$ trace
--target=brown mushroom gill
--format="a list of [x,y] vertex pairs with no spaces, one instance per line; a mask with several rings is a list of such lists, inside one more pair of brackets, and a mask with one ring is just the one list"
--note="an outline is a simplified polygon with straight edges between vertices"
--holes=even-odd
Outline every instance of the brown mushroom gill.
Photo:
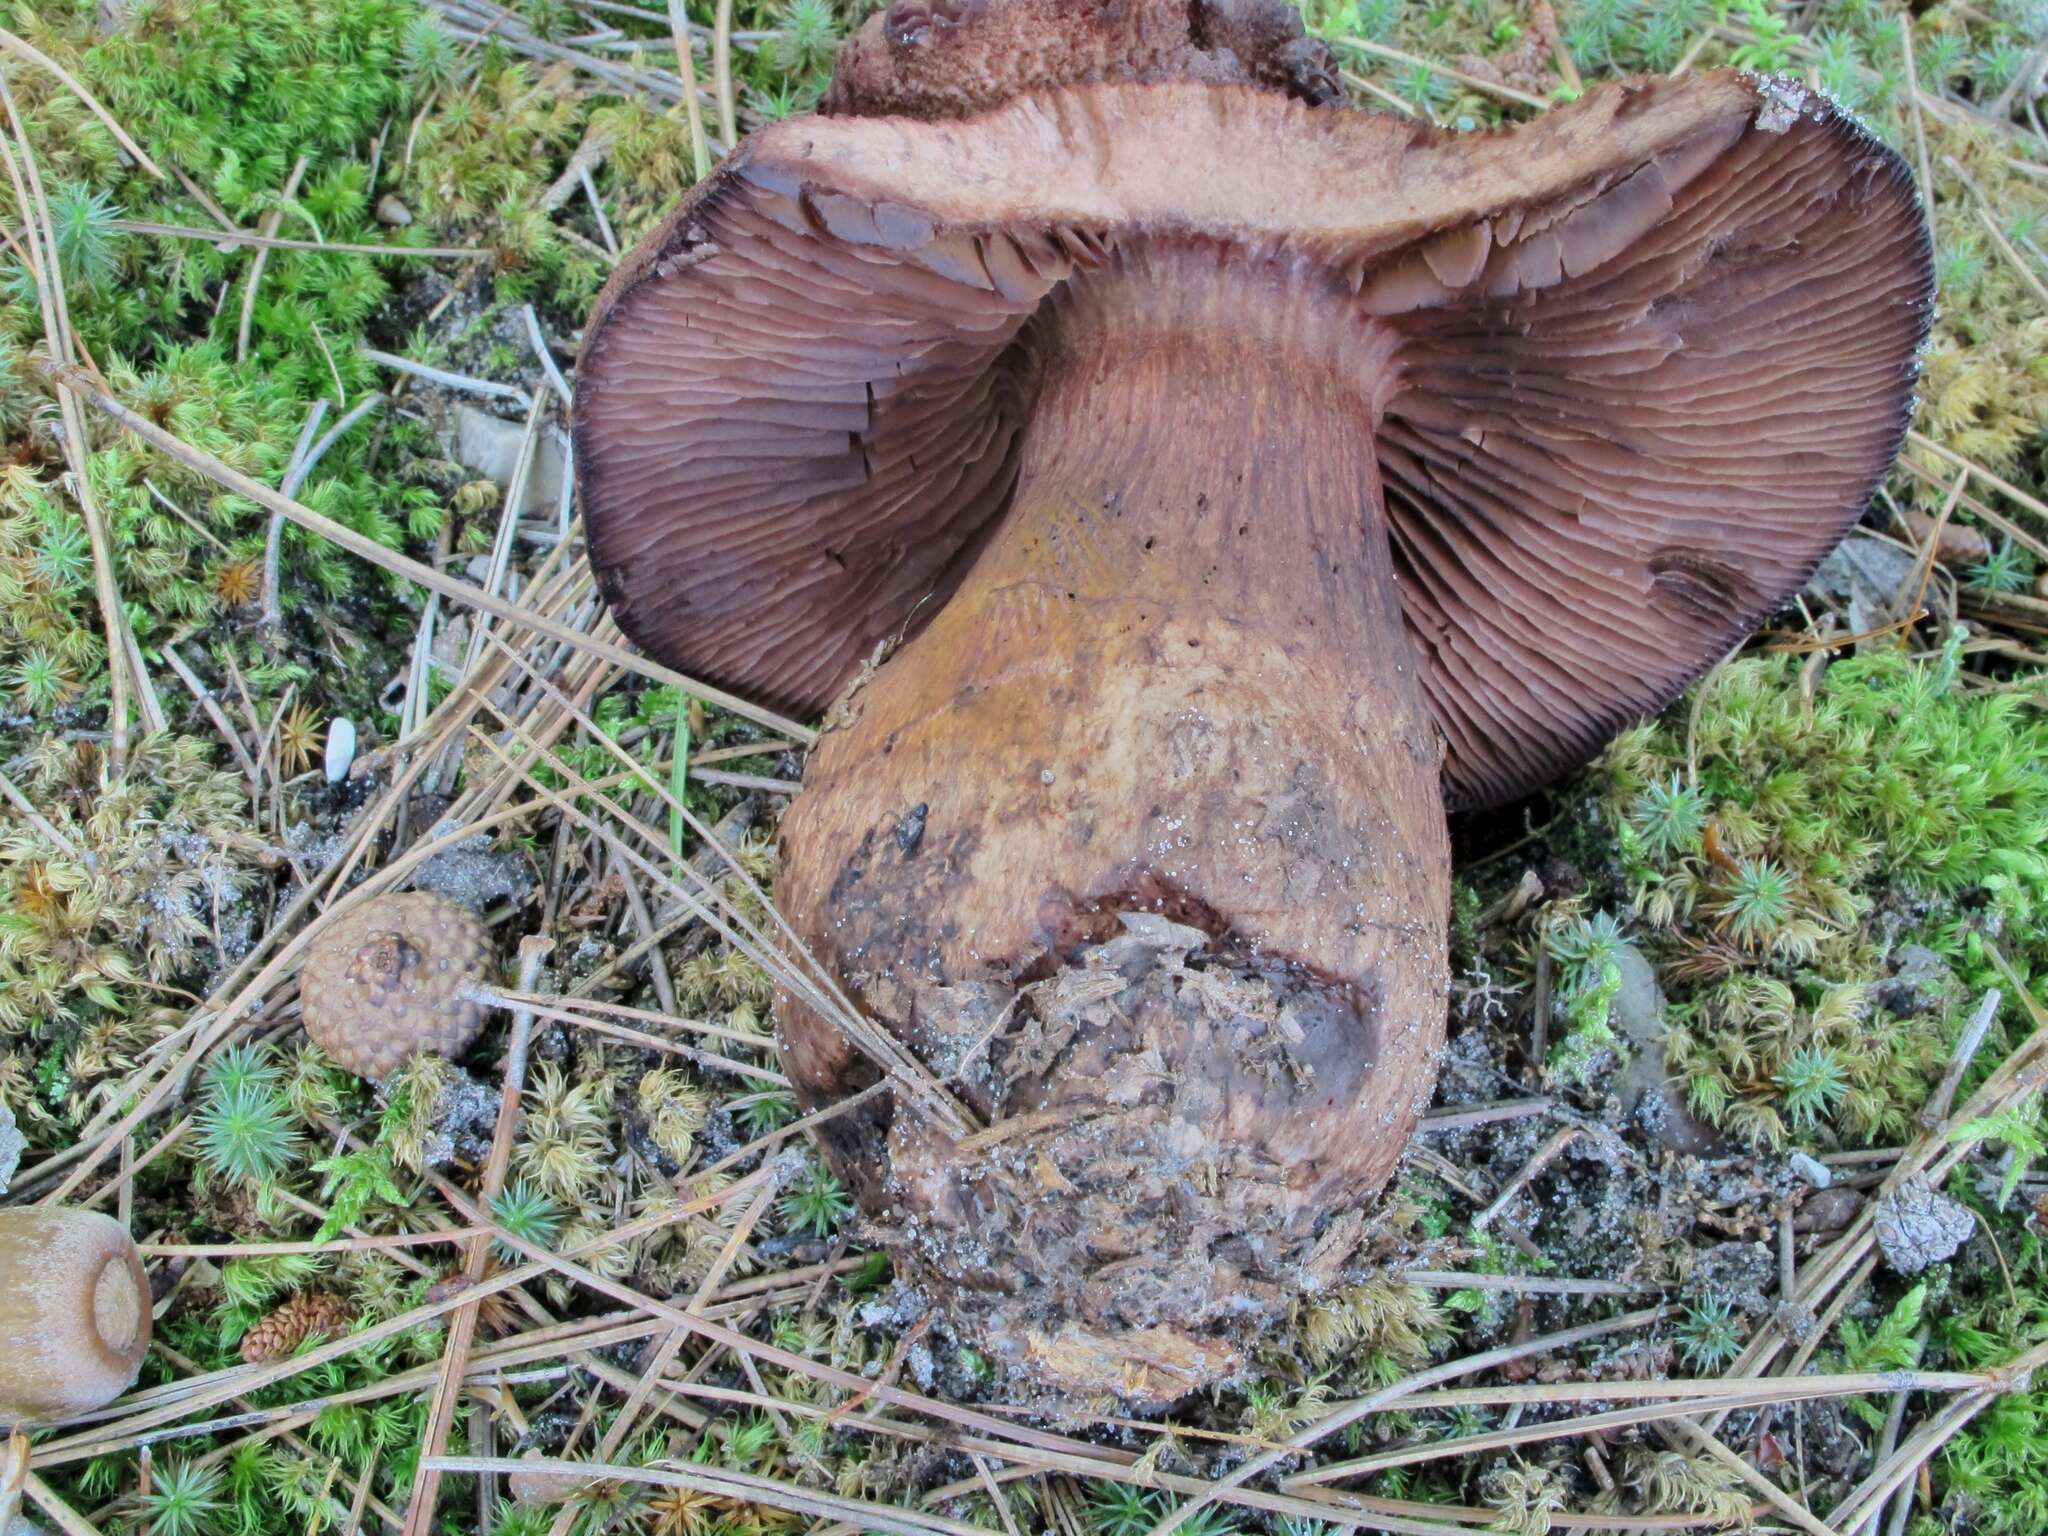
[[[906,1102],[828,1121],[827,1143],[869,1207],[983,1345],[1065,1392],[1168,1398],[1237,1367],[1245,1328],[1330,1278],[1426,1100],[1442,1035],[1448,876],[1444,803],[1503,799],[1585,758],[1617,727],[1669,700],[1800,582],[1856,515],[1896,449],[1927,309],[1925,238],[1894,156],[1806,97],[1725,75],[1600,91],[1511,135],[1460,137],[1225,86],[1098,86],[1015,102],[961,122],[807,119],[760,133],[620,272],[592,324],[580,381],[577,441],[595,562],[624,628],[661,657],[791,709],[833,709],[785,828],[779,899],[797,934],[855,999],[961,1091],[988,1129],[949,1136]],[[877,1075],[835,1028],[790,998],[777,1011],[790,1075],[820,1105]]]

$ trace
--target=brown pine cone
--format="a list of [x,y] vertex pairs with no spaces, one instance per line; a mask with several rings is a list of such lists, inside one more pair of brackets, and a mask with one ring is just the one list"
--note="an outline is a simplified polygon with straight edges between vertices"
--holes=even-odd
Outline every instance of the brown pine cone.
[[245,1334],[239,1350],[245,1363],[257,1364],[288,1356],[308,1336],[317,1331],[334,1337],[345,1330],[353,1315],[347,1302],[337,1295],[301,1293],[280,1305],[258,1322]]

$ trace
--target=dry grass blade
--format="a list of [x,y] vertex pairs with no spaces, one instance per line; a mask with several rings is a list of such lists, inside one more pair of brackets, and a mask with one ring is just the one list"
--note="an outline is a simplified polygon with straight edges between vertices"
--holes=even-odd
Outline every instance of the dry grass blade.
[[1490,81],[1442,63],[1423,59],[1419,56],[1388,45],[1359,37],[1346,37],[1336,40],[1338,46],[1353,49],[1414,67],[1420,67],[1458,82],[1477,92],[1541,111],[1552,105],[1548,100],[1498,82]]
[[[128,696],[132,682],[146,694],[146,680],[136,680],[112,544],[92,490],[85,424],[73,401],[64,396],[59,402],[65,428],[63,446],[71,474],[71,489],[85,524],[93,559],[95,592],[105,630],[109,684],[109,758],[117,777],[125,768],[128,742]],[[77,356],[65,299],[59,247],[31,144],[4,75],[0,75],[0,103],[4,103],[12,143],[0,143],[19,212],[29,240],[29,270],[42,312],[45,342],[53,358],[64,364]],[[146,723],[161,729],[161,712]]]
[[0,47],[14,53],[47,71],[77,97],[103,124],[127,153],[147,172],[159,182],[170,180],[156,163],[127,133],[107,109],[70,73],[35,47],[13,33],[0,28]]
[[[133,1443],[143,1432],[166,1425],[206,1407],[240,1397],[419,1326],[467,1304],[522,1285],[555,1268],[576,1269],[573,1258],[726,1203],[741,1186],[736,1185],[706,1197],[648,1213],[557,1256],[501,1270],[439,1302],[424,1304],[305,1352],[258,1367],[236,1366],[181,1383],[173,1400],[77,1434],[44,1441],[33,1448],[33,1465],[53,1465],[101,1454],[108,1448]],[[517,1251],[521,1245],[507,1233],[480,1216],[472,1223]]]
[[[619,1482],[681,1488],[769,1506],[820,1519],[848,1521],[860,1528],[890,1532],[894,1536],[988,1536],[982,1528],[946,1517],[854,1500],[773,1479],[707,1465],[679,1463],[664,1468],[551,1460],[512,1461],[490,1458],[460,1456],[431,1458],[422,1464],[425,1469],[464,1472],[527,1470],[584,1482]],[[563,1513],[574,1517],[574,1505]]]
[[682,83],[682,104],[685,108],[692,154],[695,178],[700,181],[709,173],[712,162],[706,137],[698,95],[692,42],[683,0],[668,0],[668,13],[678,59],[678,70]]
[[[1322,1464],[1282,1481],[1288,1491],[1453,1456],[1474,1455],[1554,1438],[1601,1434],[1611,1430],[1683,1418],[1699,1409],[1697,1399],[1623,1408],[1537,1424],[1522,1423],[1510,1428],[1398,1448],[1344,1461]],[[1856,1395],[1883,1390],[1895,1384],[1883,1375],[1851,1378],[1795,1377],[1726,1382],[1726,1391],[1715,1394],[1715,1407],[1724,1412],[1772,1404]],[[1985,1377],[1970,1384],[1982,1392]]]
[[[245,283],[237,333],[236,359],[239,363],[247,358],[257,296],[271,247],[264,243],[256,248]],[[261,232],[267,240],[275,236],[286,207],[295,196],[310,162],[310,156],[301,155],[293,165],[277,202],[265,216]]]
[[[675,865],[675,874],[692,883],[687,887],[622,843],[621,854],[693,910],[702,909],[705,920],[797,995],[834,1023],[893,1079],[902,1084],[947,1125],[971,1130],[979,1127],[975,1118],[900,1041],[862,1016],[823,966],[809,953],[765,893],[751,881],[707,825],[652,774],[639,766],[585,714],[520,657],[505,649],[507,659],[526,672],[612,756],[641,776],[641,784],[745,881],[783,936],[781,945],[772,944],[734,911],[715,887],[683,862]],[[666,836],[612,808],[619,821],[638,840],[667,856],[671,853]],[[584,781],[550,752],[548,764],[576,790]],[[536,784],[568,817],[583,815],[547,786]],[[808,973],[795,969],[790,955],[807,967]],[[486,738],[482,743],[496,754],[500,749]]]
[[1916,430],[1909,430],[1907,437],[1912,446],[1923,449],[1970,473],[1974,477],[2006,496],[2019,505],[2048,523],[2048,505],[1984,467],[1958,454]]
[[[511,1157],[521,1093],[523,1089],[533,1017],[529,1011],[515,1010],[504,1057],[500,1102],[489,1155],[481,1185],[481,1199],[488,1203],[502,1192]],[[423,1460],[444,1450],[480,1311],[476,1303],[466,1301],[450,1320],[441,1376],[431,1401],[423,1443]],[[415,1483],[404,1521],[405,1536],[420,1536],[431,1525],[437,1504],[440,1477],[429,1464]],[[532,989],[552,941],[535,935],[520,945],[520,990]],[[489,1254],[488,1243],[480,1237],[470,1242],[462,1271],[465,1284],[472,1287],[485,1276]]]
[[1610,1333],[1646,1327],[1666,1317],[1666,1309],[1657,1306],[1508,1345],[1423,1370],[1363,1398],[1336,1407],[1289,1438],[1286,1448],[1257,1455],[1213,1483],[1198,1483],[1192,1496],[1157,1522],[1145,1536],[1169,1536],[1210,1503],[1277,1467],[1280,1462],[1380,1410],[1388,1402],[1430,1386],[1552,1350],[1567,1348]]
[[252,248],[424,259],[481,259],[494,255],[489,249],[465,246],[411,246],[393,243],[325,242],[279,236],[237,228],[209,229],[139,220],[115,219],[110,226],[123,232],[166,238],[199,240],[226,251],[246,246]]
[[1765,1498],[1769,1505],[1811,1536],[1843,1536],[1830,1524],[1822,1521],[1802,1504],[1767,1479],[1719,1441],[1683,1420],[1675,1420],[1670,1426],[1688,1443],[1734,1473]]
[[497,618],[526,627],[550,639],[639,675],[677,688],[807,744],[816,737],[807,727],[651,662],[627,648],[598,639],[406,557],[266,487],[127,408],[80,368],[45,364],[50,380],[65,392],[80,397],[146,443],[232,491],[392,573]]

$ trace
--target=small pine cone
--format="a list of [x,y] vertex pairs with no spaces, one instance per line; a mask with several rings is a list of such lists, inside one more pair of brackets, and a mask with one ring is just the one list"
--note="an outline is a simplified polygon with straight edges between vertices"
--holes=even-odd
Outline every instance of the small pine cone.
[[352,1315],[349,1304],[341,1297],[324,1294],[300,1294],[280,1305],[258,1322],[245,1335],[239,1348],[244,1363],[257,1364],[288,1356],[310,1334],[317,1332],[333,1336],[345,1331]]

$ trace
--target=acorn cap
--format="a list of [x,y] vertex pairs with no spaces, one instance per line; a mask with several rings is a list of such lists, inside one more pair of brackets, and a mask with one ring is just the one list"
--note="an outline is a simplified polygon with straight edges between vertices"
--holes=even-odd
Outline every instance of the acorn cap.
[[302,973],[300,991],[302,1017],[309,1037],[340,1065],[362,1077],[379,1082],[407,1058],[419,1054],[461,1055],[475,1040],[484,1022],[484,1005],[470,997],[470,989],[485,980],[489,953],[487,933],[476,917],[460,904],[432,892],[410,892],[381,896],[328,925],[313,943]]
[[151,1296],[139,1250],[126,1230],[108,1215],[72,1208],[15,1207],[0,1210],[0,1424],[53,1421],[102,1407],[133,1385],[151,1339]]

